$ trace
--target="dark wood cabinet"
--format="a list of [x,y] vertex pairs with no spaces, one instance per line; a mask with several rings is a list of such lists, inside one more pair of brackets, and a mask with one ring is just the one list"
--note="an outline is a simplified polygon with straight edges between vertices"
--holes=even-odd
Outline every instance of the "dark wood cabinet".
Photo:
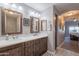
[[7,54],[8,52],[9,56],[21,56],[21,47],[19,47],[15,48],[10,50],[8,50]]
[[47,40],[48,38],[46,36],[45,38],[41,38],[27,42],[25,42],[25,55],[28,56],[39,56],[43,54],[47,51]]
[[47,50],[47,39],[49,38],[45,37],[47,38],[41,38],[40,41],[40,47],[39,47],[41,52],[40,53],[41,55],[45,53]]
[[22,43],[18,44],[17,44],[10,46],[2,48],[0,48],[0,55],[5,56],[22,56],[24,54],[23,49],[24,44]]
[[34,54],[33,55],[34,49],[34,43],[32,39],[31,41],[29,41],[25,42],[25,46],[24,44],[25,47],[24,49],[25,55],[26,56],[33,56]]
[[17,44],[10,46],[2,48],[0,48],[0,55],[3,56],[39,56],[43,54],[47,51],[47,39],[49,38],[45,37],[44,38],[40,38],[38,39],[32,40],[25,42]]
[[35,41],[34,39],[34,56],[39,56],[40,54],[39,55],[40,50],[39,52],[40,47],[39,49],[40,45],[40,39],[36,39]]

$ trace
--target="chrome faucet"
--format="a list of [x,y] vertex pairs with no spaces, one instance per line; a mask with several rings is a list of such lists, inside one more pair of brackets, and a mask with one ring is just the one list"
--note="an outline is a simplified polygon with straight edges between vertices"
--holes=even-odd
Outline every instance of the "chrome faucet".
[[7,33],[6,38],[6,40],[9,40],[9,35]]
[[13,39],[16,39],[16,36],[12,36]]

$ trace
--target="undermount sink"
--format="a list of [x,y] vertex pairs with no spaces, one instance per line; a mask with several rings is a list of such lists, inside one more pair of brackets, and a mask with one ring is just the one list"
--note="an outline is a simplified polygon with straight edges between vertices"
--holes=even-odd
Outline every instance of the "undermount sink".
[[32,36],[37,36],[41,33],[39,32],[35,33],[33,33]]
[[37,36],[38,34],[39,33],[34,33],[33,36]]

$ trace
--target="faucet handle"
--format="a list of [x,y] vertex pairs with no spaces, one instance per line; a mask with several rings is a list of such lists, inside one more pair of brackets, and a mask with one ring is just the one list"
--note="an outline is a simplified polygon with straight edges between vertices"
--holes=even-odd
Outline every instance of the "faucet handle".
[[9,40],[9,36],[10,35],[6,34],[6,40]]

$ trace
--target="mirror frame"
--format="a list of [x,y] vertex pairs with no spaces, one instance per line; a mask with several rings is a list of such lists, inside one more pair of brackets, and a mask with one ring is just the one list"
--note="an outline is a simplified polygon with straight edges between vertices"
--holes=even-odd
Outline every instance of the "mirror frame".
[[33,20],[34,22],[33,18],[38,19],[38,27],[36,28],[38,28],[37,32],[39,32],[40,28],[39,30],[39,18],[35,17],[32,17],[31,15],[30,20],[30,31],[31,33],[35,33],[33,30]]
[[[47,20],[41,20],[41,31],[47,31]],[[43,30],[43,23],[46,22],[46,30]]]
[[[2,8],[1,9],[1,16],[2,28],[2,35],[3,35],[10,34],[8,35],[15,34],[22,34],[22,14],[21,13],[10,9]],[[20,18],[20,31],[19,32],[7,33],[5,31],[5,13],[4,15],[5,12],[3,11],[7,10],[13,12],[14,12],[21,15]]]

